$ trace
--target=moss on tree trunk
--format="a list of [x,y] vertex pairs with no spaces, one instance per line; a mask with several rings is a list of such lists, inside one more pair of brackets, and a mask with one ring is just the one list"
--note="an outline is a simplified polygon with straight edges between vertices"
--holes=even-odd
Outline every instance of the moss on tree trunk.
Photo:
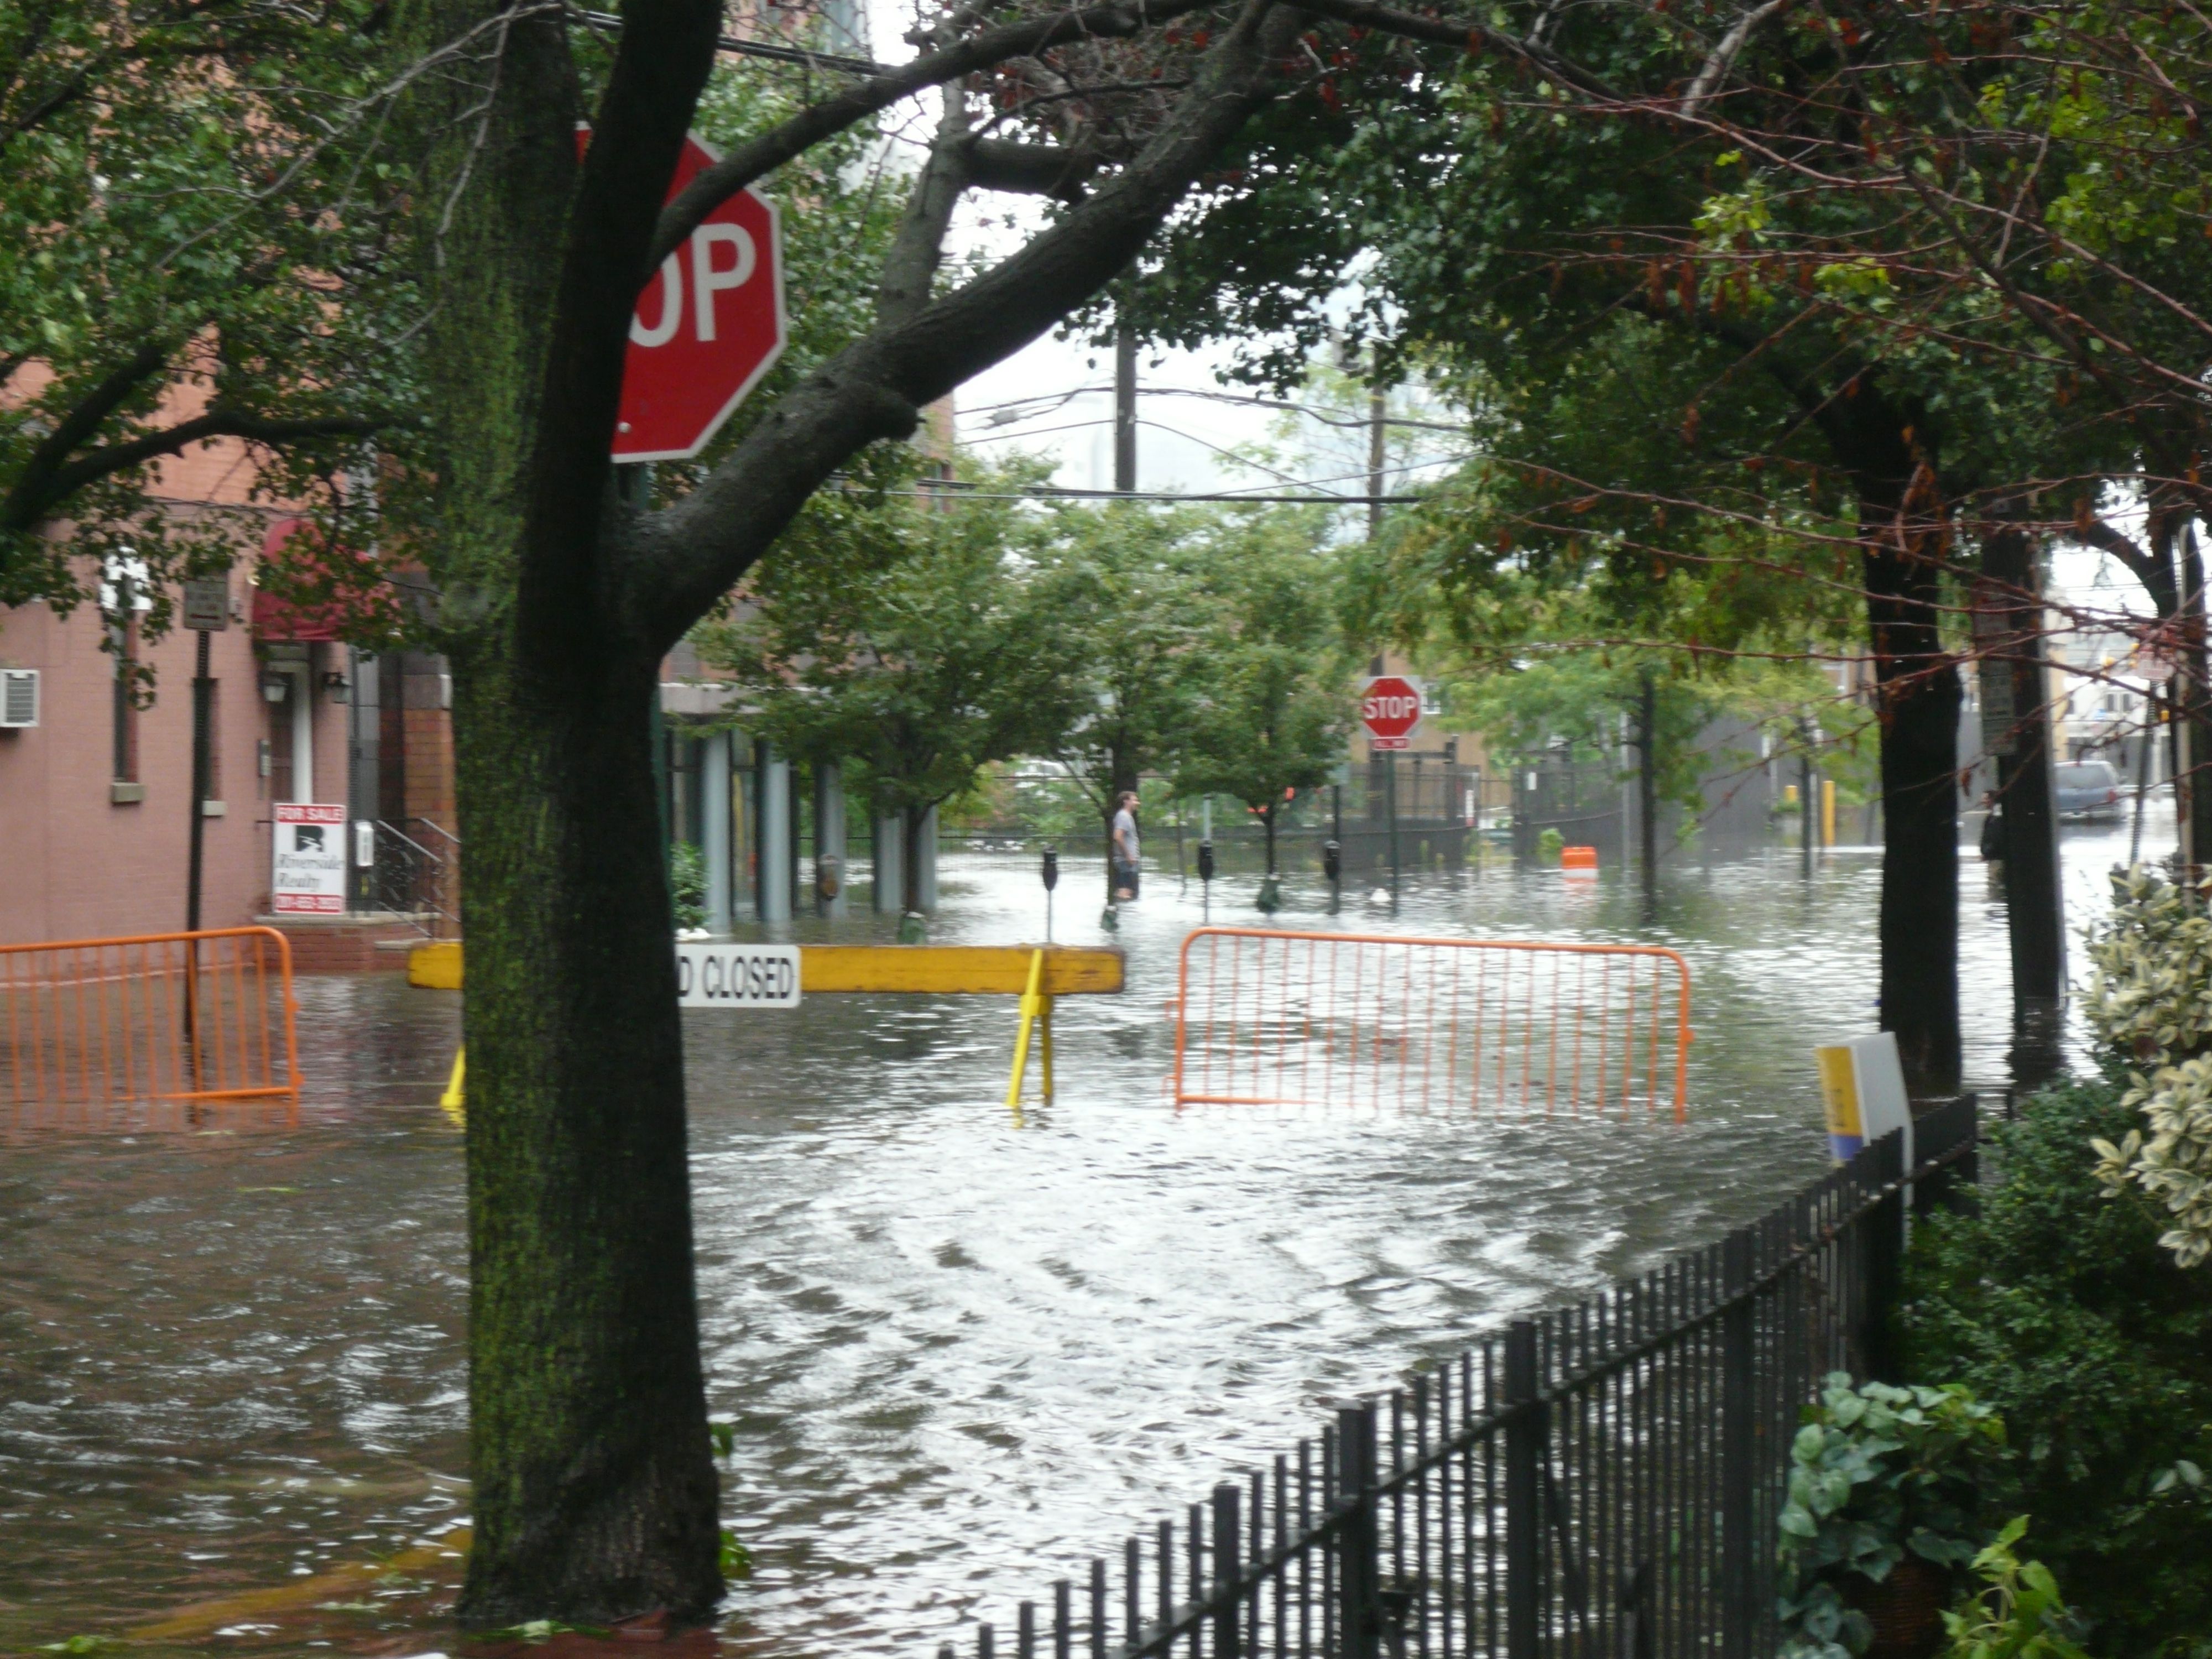
[[705,1417],[696,1312],[682,1048],[647,733],[658,665],[647,659],[567,677],[531,676],[493,647],[456,660],[456,744],[463,830],[464,929],[471,957],[465,1025],[470,1063],[471,1389],[476,1539],[460,1612],[479,1626],[546,1615],[599,1622],[663,1607],[684,1620],[706,1616],[720,1595],[717,1493]]

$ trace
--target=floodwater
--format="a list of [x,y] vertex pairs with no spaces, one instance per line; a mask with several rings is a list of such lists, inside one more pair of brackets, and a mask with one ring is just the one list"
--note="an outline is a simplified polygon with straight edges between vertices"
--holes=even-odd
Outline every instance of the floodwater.
[[[1879,855],[1846,847],[1804,875],[1794,850],[1680,860],[1649,925],[1616,876],[1582,884],[1504,864],[1411,879],[1395,919],[1356,895],[1331,919],[1318,886],[1292,884],[1281,926],[1668,944],[1691,961],[1696,1030],[1687,1127],[1240,1108],[1170,1109],[1163,1096],[1176,943],[1201,917],[1200,889],[1158,873],[1124,921],[1128,992],[1060,1003],[1057,1100],[1012,1118],[1002,1105],[1015,1015],[1011,1000],[817,997],[796,1012],[687,1015],[702,1310],[713,1413],[738,1425],[724,1504],[759,1565],[727,1604],[722,1650],[747,1656],[923,1655],[969,1609],[994,1617],[1216,1478],[1305,1432],[1328,1397],[1381,1384],[1516,1313],[1570,1298],[1763,1211],[1824,1165],[1810,1044],[1873,1029],[1872,929]],[[239,1120],[0,1133],[0,1652],[94,1635],[149,1638],[143,1650],[413,1654],[453,1648],[448,1561],[384,1579],[321,1574],[404,1550],[467,1516],[460,1135],[434,1104],[458,1031],[458,999],[380,976],[310,978],[300,988],[307,1092],[295,1125]],[[1041,933],[1043,899],[1031,859],[961,854],[945,860],[939,941],[1012,941]],[[2002,910],[1969,854],[1962,907],[1970,1079],[2002,1083],[2010,1036]],[[2069,888],[2077,927],[2103,906],[2103,872],[2126,849],[2125,827],[2068,832]],[[1071,865],[1058,892],[1059,939],[1097,939],[1097,869]],[[1217,882],[1214,921],[1254,923],[1249,877]],[[165,1624],[182,1607],[244,1595],[249,1599]]]

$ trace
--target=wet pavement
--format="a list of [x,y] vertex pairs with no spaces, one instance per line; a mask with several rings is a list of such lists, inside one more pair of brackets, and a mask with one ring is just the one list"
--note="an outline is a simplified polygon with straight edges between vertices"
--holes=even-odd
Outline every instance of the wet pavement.
[[[1061,1001],[1057,1100],[1012,1119],[1002,1104],[1015,1016],[1011,999],[815,997],[795,1012],[687,1014],[703,1321],[714,1413],[738,1425],[724,1504],[759,1565],[729,1601],[721,1650],[744,1655],[925,1654],[966,1607],[1006,1608],[1238,1464],[1288,1444],[1330,1396],[1382,1383],[1517,1312],[1565,1300],[1755,1215],[1824,1167],[1810,1044],[1871,1030],[1876,852],[1840,848],[1806,877],[1793,850],[1680,858],[1648,922],[1631,887],[1490,865],[1410,879],[1397,916],[1355,897],[1331,918],[1318,885],[1291,883],[1281,927],[1668,944],[1692,963],[1695,1028],[1687,1127],[1166,1104],[1176,945],[1202,915],[1199,887],[1157,872],[1117,938],[1131,959],[1127,994]],[[451,1561],[413,1560],[394,1578],[321,1579],[333,1568],[400,1552],[466,1516],[460,1132],[434,1105],[458,1033],[458,999],[381,975],[303,980],[300,1028],[308,1085],[295,1123],[258,1111],[194,1124],[0,1130],[0,1651],[94,1634],[149,1636],[143,1650],[421,1653],[454,1644],[441,1615]],[[1970,1080],[2004,1082],[2011,1037],[2002,907],[1970,854],[1960,920]],[[945,859],[939,942],[1012,942],[1042,933],[1043,900],[1031,859],[962,854]],[[2076,927],[2099,910],[2126,826],[2068,831],[2069,919]],[[1057,904],[1062,942],[1097,941],[1098,872],[1070,862]],[[1217,882],[1214,921],[1255,923],[1249,876]],[[865,939],[885,930],[866,916],[796,936]],[[179,1606],[236,1595],[246,1600],[160,1629]],[[299,1606],[254,1594],[300,1580]]]

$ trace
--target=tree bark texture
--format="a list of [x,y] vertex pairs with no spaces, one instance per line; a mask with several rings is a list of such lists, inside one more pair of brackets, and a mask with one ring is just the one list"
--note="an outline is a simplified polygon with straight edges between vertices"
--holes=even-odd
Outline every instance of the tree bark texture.
[[2045,683],[2041,609],[2033,546],[2026,531],[2004,526],[1984,538],[1982,570],[1997,587],[1993,598],[2010,612],[2004,660],[1992,666],[2012,678],[2013,755],[1997,757],[1997,803],[2003,822],[2002,869],[2016,1014],[2056,1006],[2064,988],[2064,924],[2056,809],[2053,793],[2051,712]]
[[648,736],[658,661],[642,655],[558,677],[530,672],[492,642],[455,659],[455,732],[462,828],[464,930],[471,955],[465,1030],[470,1065],[471,1393],[476,1539],[461,1609],[464,1622],[483,1626],[547,1616],[599,1624],[659,1608],[686,1622],[708,1616],[720,1596],[718,1492],[708,1443],[696,1311],[682,1048]]
[[1860,510],[1863,578],[1877,687],[1885,836],[1879,921],[1881,1028],[1895,1032],[1908,1084],[1917,1094],[1955,1089],[1960,1069],[1958,972],[1958,723],[1963,698],[1959,675],[1940,635],[1941,576],[1929,532],[1908,522],[1916,508],[1913,475],[1892,473],[1888,479],[1863,481]]

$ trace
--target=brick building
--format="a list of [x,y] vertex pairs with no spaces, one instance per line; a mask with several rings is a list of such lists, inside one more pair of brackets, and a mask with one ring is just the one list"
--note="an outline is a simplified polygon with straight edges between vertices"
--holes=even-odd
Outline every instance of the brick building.
[[[132,570],[102,571],[98,600],[64,616],[43,601],[0,611],[0,670],[10,696],[0,736],[0,943],[171,932],[185,924],[191,809],[191,689],[197,636],[180,628],[154,641],[140,631],[148,598],[132,590]],[[300,522],[294,514],[251,501],[252,462],[242,444],[220,440],[162,465],[151,492],[164,510],[189,516],[221,512],[242,526],[240,557],[229,574],[228,627],[210,635],[210,786],[205,810],[202,926],[247,925],[270,913],[272,805],[292,800],[346,805],[349,820],[383,820],[438,849],[453,831],[451,746],[441,662],[417,653],[363,653],[337,640],[331,619],[277,602],[254,585],[258,565]],[[375,939],[410,937],[416,928],[362,913],[423,903],[426,884],[410,865],[394,888],[392,837],[376,834],[348,846],[376,848],[377,860],[354,868],[353,915],[324,925],[289,923],[300,966],[371,966]],[[151,703],[134,708],[120,664],[129,659],[152,671]]]

